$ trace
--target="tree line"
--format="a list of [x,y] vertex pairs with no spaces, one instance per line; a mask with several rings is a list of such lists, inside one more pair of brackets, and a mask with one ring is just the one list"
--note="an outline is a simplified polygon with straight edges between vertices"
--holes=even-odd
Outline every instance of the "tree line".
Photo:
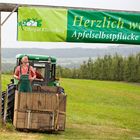
[[66,78],[83,79],[87,79],[104,80],[108,80],[121,81],[136,82],[140,82],[140,53],[139,53],[135,55],[131,55],[127,57],[124,57],[120,55],[116,54],[114,56],[108,55],[103,56],[105,57],[98,57],[96,60],[89,58],[88,61],[85,61],[81,64],[79,68],[64,68],[60,66],[57,67],[57,76],[60,77]]

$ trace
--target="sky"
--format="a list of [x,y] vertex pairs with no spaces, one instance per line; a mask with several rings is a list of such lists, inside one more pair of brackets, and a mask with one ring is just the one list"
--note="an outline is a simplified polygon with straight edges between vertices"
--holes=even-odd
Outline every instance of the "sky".
[[[132,11],[140,11],[140,0],[97,0],[58,0],[29,0],[0,0],[1,3],[15,3],[24,4],[43,5],[57,6],[76,7],[90,8],[105,9],[119,10]],[[63,42],[65,43],[60,42],[56,43],[36,42],[20,42],[16,40],[17,38],[17,15],[15,12],[2,27],[2,48],[22,48],[26,47],[33,48],[49,48],[47,49],[54,48],[71,48],[75,47],[90,48],[96,48],[96,47],[100,48],[110,46],[116,46],[118,45],[108,44],[103,44],[85,43],[69,43]],[[9,13],[2,12],[2,22],[5,18]]]

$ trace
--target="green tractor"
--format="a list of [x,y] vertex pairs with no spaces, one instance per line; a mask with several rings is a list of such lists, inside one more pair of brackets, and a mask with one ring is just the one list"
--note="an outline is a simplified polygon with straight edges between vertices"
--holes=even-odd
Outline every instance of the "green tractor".
[[[37,80],[33,81],[33,85],[36,84],[42,85],[55,86],[59,86],[58,78],[57,80],[56,77],[56,58],[48,56],[38,55],[33,55],[29,54],[31,55],[27,55],[28,56],[30,65],[34,67],[33,68],[37,69],[41,72],[41,76],[42,75],[44,80],[42,81]],[[20,65],[22,57],[26,55],[25,54],[19,54],[15,57],[17,58],[16,66]],[[17,84],[16,79],[14,83]]]
[[[60,88],[59,79],[56,78],[56,58],[44,55],[40,55],[26,54],[26,56],[28,56],[29,61],[29,65],[30,65],[35,69],[39,71],[41,75],[43,80],[41,80],[37,78],[32,82],[32,93],[25,93],[18,91],[18,81],[14,79],[11,79],[11,83],[7,85],[7,91],[3,92],[2,93],[2,115],[5,122],[8,121],[12,121],[13,125],[18,129],[38,130],[49,131],[64,131],[65,127],[66,115],[66,95],[63,88],[61,86]],[[25,54],[18,54],[16,57],[17,61],[16,62],[16,66],[15,68],[21,64],[21,60],[24,55],[25,57]]]

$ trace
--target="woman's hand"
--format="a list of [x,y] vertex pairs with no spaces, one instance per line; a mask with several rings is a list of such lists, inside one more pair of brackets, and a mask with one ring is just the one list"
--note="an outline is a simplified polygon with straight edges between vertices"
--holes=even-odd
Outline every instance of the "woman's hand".
[[30,81],[32,81],[36,79],[36,76],[32,77],[30,77]]
[[14,75],[14,78],[18,80],[19,80],[19,77],[16,75]]

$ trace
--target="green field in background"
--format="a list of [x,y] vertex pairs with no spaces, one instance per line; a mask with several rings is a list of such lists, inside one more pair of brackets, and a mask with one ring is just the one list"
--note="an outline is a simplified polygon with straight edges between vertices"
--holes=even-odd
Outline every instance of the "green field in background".
[[[1,129],[0,134],[0,140],[66,140],[70,139],[71,140],[80,139],[87,140],[85,139],[100,140],[131,140],[140,138],[140,85],[128,83],[107,81],[88,80],[68,79],[60,79],[61,86],[63,86],[67,95],[68,95],[67,100],[67,117],[66,128],[65,132],[62,132],[58,134],[34,133],[25,133],[14,130],[5,129]],[[3,90],[6,89],[6,83],[9,83],[11,76],[7,75],[2,75],[2,84]]]

